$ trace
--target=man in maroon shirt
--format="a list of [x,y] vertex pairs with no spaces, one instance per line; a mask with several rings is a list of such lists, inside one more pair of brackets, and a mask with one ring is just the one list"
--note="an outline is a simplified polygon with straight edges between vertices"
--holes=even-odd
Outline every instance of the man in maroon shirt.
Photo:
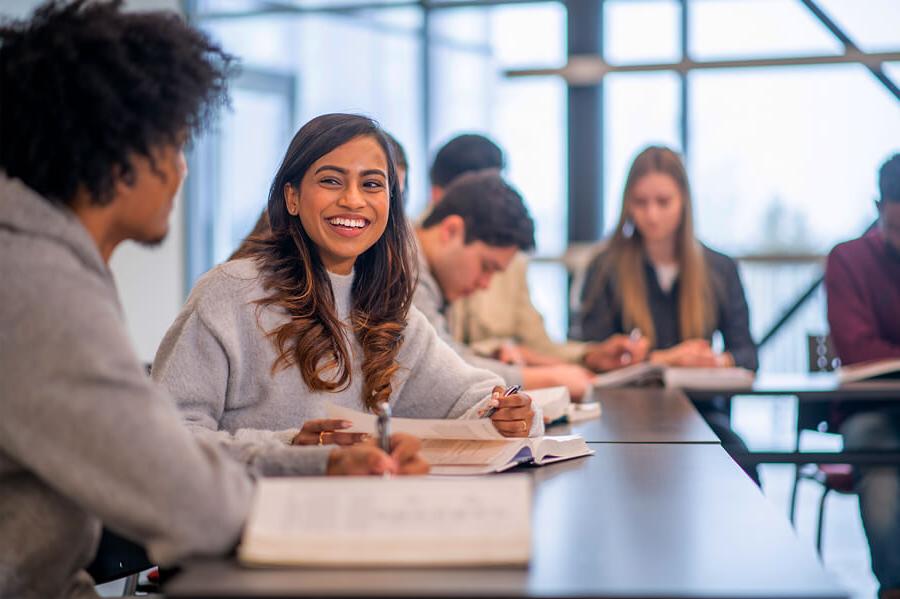
[[[880,168],[879,181],[881,199],[876,203],[879,215],[878,226],[859,238],[836,246],[829,255],[825,275],[830,333],[837,354],[844,365],[883,359],[900,359],[900,154],[896,154]],[[863,523],[869,540],[873,570],[881,586],[878,597],[900,599],[900,470],[895,466],[858,468],[857,486]],[[855,414],[845,421],[841,428],[847,450],[900,449],[900,406]]]

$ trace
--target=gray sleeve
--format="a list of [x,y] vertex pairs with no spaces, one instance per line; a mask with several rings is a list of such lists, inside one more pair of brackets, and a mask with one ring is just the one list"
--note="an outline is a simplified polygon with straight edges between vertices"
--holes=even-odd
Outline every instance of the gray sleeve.
[[230,318],[230,309],[224,305],[216,306],[217,315],[213,323],[203,317],[204,300],[193,296],[165,336],[157,353],[152,370],[153,378],[169,391],[188,428],[201,438],[222,448],[238,460],[246,464],[253,474],[268,476],[295,475],[320,475],[325,473],[332,448],[291,446],[290,441],[298,429],[275,431],[241,429],[233,434],[220,428],[230,386],[240,390],[241,369],[252,363],[242,356],[240,343],[235,342],[242,321]]
[[0,450],[69,500],[102,520],[109,528],[145,545],[153,561],[166,565],[189,555],[226,553],[236,544],[250,505],[253,483],[245,469],[218,449],[188,433],[170,400],[147,376],[132,349],[117,306],[104,291],[89,288],[98,283],[79,273],[32,272],[28,286],[31,290],[5,302],[0,317],[0,393],[4,404],[0,427]]
[[420,277],[414,295],[414,305],[433,327],[439,337],[466,362],[477,368],[488,370],[498,375],[508,384],[524,384],[522,368],[518,366],[506,364],[498,360],[483,357],[476,354],[471,348],[453,339],[446,318],[440,308],[442,303],[440,290],[436,287],[436,283]]
[[[407,377],[396,403],[395,413],[399,416],[423,418],[476,418],[479,407],[489,399],[494,386],[504,386],[504,382],[497,374],[473,366],[465,361],[450,347],[445,343],[419,310],[414,307],[410,310],[406,329],[402,363]],[[539,409],[535,408],[536,415],[530,436],[543,435],[543,418]]]

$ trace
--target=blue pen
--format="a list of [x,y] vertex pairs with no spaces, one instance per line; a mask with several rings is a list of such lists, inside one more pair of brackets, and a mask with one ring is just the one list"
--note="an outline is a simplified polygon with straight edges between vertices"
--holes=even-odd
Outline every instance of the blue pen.
[[[510,396],[516,394],[521,389],[521,385],[511,385],[504,390],[503,397]],[[482,417],[489,418],[497,411],[498,407],[492,407],[484,413]]]

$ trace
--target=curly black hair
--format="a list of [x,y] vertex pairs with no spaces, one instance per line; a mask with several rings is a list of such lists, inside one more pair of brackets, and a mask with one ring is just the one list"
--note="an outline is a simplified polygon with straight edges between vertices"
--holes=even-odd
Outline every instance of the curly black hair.
[[452,181],[441,200],[423,222],[421,227],[428,229],[438,225],[451,215],[459,215],[465,221],[465,243],[480,241],[490,246],[499,247],[515,246],[522,251],[529,251],[535,248],[534,223],[519,192],[506,182],[495,168],[463,174]]
[[78,190],[85,189],[97,205],[111,202],[116,181],[134,182],[131,158],[137,154],[149,158],[154,168],[152,152],[162,146],[181,144],[206,125],[220,106],[228,102],[226,83],[234,68],[234,59],[202,33],[189,26],[174,12],[122,12],[122,0],[50,0],[37,9],[29,20],[0,22],[0,167],[9,177],[16,177],[54,203],[69,203]]

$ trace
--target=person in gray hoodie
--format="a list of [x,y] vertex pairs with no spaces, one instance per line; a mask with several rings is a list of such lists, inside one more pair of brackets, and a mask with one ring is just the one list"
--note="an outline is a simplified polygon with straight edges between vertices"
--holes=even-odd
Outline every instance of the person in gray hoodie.
[[102,525],[143,546],[158,564],[171,564],[189,555],[226,553],[234,546],[247,517],[255,475],[307,474],[320,467],[333,475],[423,471],[416,439],[396,437],[391,456],[372,446],[305,448],[247,439],[254,455],[247,465],[233,460],[218,444],[197,438],[185,428],[170,396],[150,381],[130,344],[108,262],[116,246],[126,238],[153,245],[165,237],[174,196],[186,172],[182,144],[205,120],[205,115],[224,99],[230,57],[172,13],[121,13],[121,2],[77,1],[44,4],[30,20],[0,23],[0,381],[0,598],[96,597],[92,581],[83,569],[94,556]]

